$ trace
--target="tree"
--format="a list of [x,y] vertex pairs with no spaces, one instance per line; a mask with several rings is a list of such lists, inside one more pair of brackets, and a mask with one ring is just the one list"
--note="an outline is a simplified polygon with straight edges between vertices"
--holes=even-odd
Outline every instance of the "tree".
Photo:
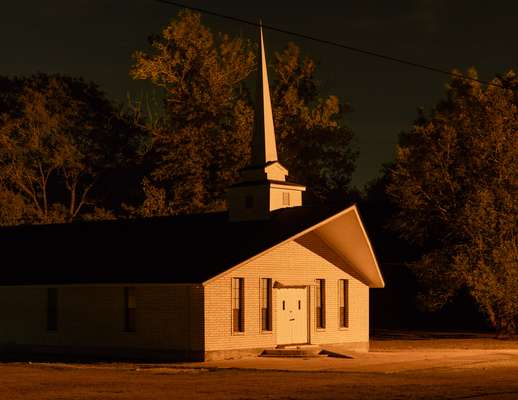
[[[411,131],[401,136],[387,191],[399,208],[393,224],[403,237],[419,245],[423,252],[422,258],[412,266],[423,288],[422,302],[430,309],[440,308],[462,289],[467,290],[499,334],[515,333],[518,327],[518,201],[518,79],[513,71],[492,80],[493,85],[485,87],[476,82],[459,77],[453,78],[446,91],[446,96],[427,117],[422,110]],[[476,70],[468,70],[468,77],[477,78]]]
[[291,174],[307,185],[317,201],[334,201],[342,199],[349,195],[352,174],[354,170],[358,152],[355,146],[353,132],[344,124],[344,117],[348,107],[340,103],[338,96],[321,97],[315,76],[316,70],[316,62],[308,57],[302,57],[300,49],[294,43],[289,43],[283,51],[275,54],[275,61],[273,67],[275,74],[272,97],[275,122],[281,160],[288,168]]
[[25,215],[26,205],[23,198],[19,195],[7,189],[4,185],[0,185],[0,225],[15,225],[19,224],[24,221]]
[[[159,35],[151,38],[152,51],[148,54],[141,52],[135,52],[135,64],[130,74],[136,79],[147,79],[164,91],[165,122],[150,129],[152,144],[148,157],[153,165],[143,187],[147,199],[140,215],[212,211],[224,209],[225,189],[237,180],[239,170],[249,162],[251,136],[253,125],[253,108],[246,80],[256,68],[256,48],[249,41],[220,34],[215,38],[209,29],[202,24],[200,14],[183,10]],[[352,132],[343,125],[344,108],[335,96],[320,98],[314,76],[317,65],[310,59],[301,57],[299,49],[291,43],[286,50],[276,55],[273,69],[276,75],[272,99],[281,160],[295,177],[308,184],[320,200],[344,194],[348,189],[357,154],[352,145]]]
[[19,215],[16,219],[0,221],[4,223],[50,223],[70,221],[86,213],[95,212],[89,217],[106,216],[110,213],[95,209],[93,190],[96,183],[106,170],[120,164],[128,156],[131,140],[125,120],[99,90],[96,85],[78,79],[56,75],[39,74],[28,78],[15,78],[11,80],[9,92],[3,92],[0,113],[0,169],[2,180],[0,187],[4,198],[16,198],[17,210],[24,210],[10,215]]
[[[220,34],[217,38],[201,23],[199,14],[183,10],[162,32],[160,36],[151,37],[152,55],[137,51],[134,56],[136,62],[130,74],[136,79],[148,79],[163,90],[166,116],[161,126],[150,129],[152,145],[149,157],[154,159],[155,164],[144,186],[148,193],[157,193],[157,189],[164,191],[169,206],[159,208],[158,214],[165,212],[175,213],[194,212],[222,209],[225,188],[236,179],[239,168],[243,167],[248,157],[253,115],[253,110],[249,103],[244,82],[254,67],[254,56],[250,42]],[[147,207],[145,215],[153,214],[153,210]]]

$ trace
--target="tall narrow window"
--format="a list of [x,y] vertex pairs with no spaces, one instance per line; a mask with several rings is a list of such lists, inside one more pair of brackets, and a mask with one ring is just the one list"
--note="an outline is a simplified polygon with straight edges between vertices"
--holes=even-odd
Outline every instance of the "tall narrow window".
[[272,278],[261,278],[261,319],[262,331],[272,331]]
[[137,306],[136,299],[136,289],[133,287],[125,287],[124,290],[125,319],[125,332],[136,332],[136,310]]
[[47,331],[57,331],[58,325],[58,295],[57,288],[48,288],[47,291]]
[[283,191],[282,196],[283,205],[288,206],[290,205],[290,193],[288,192],[284,192]]
[[247,195],[245,198],[245,208],[249,209],[254,207],[254,197],[250,195]]
[[233,332],[244,332],[244,278],[232,278],[232,320]]
[[341,278],[338,282],[339,286],[338,287],[338,293],[339,315],[339,327],[349,327],[349,312],[348,307],[349,309],[348,293],[349,289],[348,287],[349,281]]
[[317,328],[324,329],[326,325],[326,321],[325,310],[326,306],[325,289],[325,279],[317,279],[316,296],[316,320]]

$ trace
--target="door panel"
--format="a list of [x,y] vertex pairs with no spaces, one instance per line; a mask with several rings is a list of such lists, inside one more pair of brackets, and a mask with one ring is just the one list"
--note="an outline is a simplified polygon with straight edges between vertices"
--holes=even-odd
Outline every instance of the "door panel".
[[307,288],[283,288],[277,289],[276,314],[277,345],[294,344],[308,343],[308,319],[307,296]]

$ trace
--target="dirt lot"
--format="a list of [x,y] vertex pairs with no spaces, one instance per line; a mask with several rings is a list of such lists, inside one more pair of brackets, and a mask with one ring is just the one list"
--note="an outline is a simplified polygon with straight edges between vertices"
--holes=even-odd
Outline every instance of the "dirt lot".
[[392,338],[372,342],[372,353],[353,355],[354,359],[334,358],[304,359],[275,359],[255,358],[191,364],[80,364],[15,362],[0,364],[0,400],[65,399],[219,399],[518,399],[518,341],[493,341],[489,338],[472,338],[412,339]]

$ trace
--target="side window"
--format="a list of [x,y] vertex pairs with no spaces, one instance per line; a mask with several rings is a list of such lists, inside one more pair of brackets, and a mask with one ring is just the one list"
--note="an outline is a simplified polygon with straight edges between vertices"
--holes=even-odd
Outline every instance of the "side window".
[[134,287],[124,287],[124,295],[125,317],[125,321],[124,328],[125,332],[136,332],[136,311],[137,307],[136,290]]
[[245,198],[245,208],[250,209],[254,207],[254,197],[251,195],[247,195]]
[[240,333],[244,332],[244,278],[232,278],[232,328],[234,333]]
[[285,206],[289,206],[290,204],[290,193],[288,192],[283,192],[282,195],[282,204]]
[[47,321],[46,325],[47,331],[57,331],[58,327],[58,288],[47,288]]
[[322,329],[326,328],[326,317],[325,313],[326,307],[325,284],[325,279],[317,279],[316,282],[317,283],[316,288],[316,320],[317,328]]
[[261,295],[261,327],[262,331],[272,331],[272,278],[262,278],[260,291]]
[[338,282],[338,288],[339,320],[339,326],[345,328],[349,326],[349,281],[341,278]]

